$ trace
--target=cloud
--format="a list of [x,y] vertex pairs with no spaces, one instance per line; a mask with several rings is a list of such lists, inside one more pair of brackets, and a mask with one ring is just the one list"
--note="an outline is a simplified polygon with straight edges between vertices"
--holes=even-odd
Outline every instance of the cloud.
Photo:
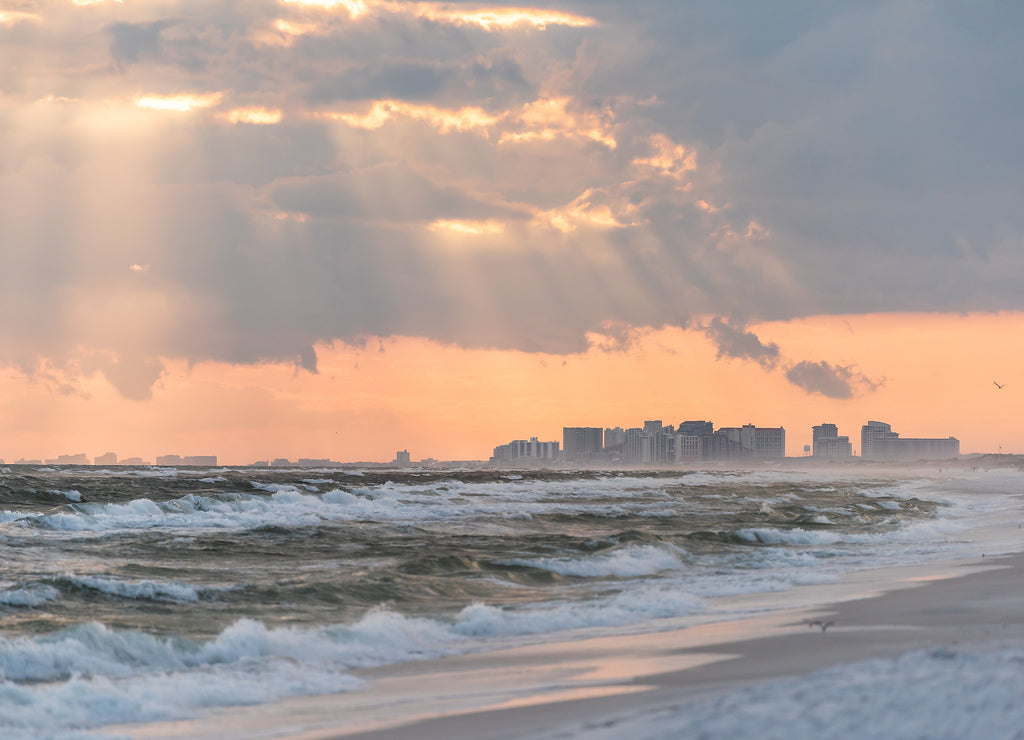
[[156,60],[160,55],[160,35],[163,30],[173,23],[169,21],[162,20],[143,24],[121,23],[114,23],[106,29],[112,38],[110,49],[111,54],[119,64],[136,63],[145,60]]
[[717,345],[717,357],[720,359],[724,357],[747,359],[753,360],[768,369],[774,368],[780,358],[780,353],[778,345],[774,343],[765,344],[753,333],[727,323],[720,317],[716,317],[704,328],[705,334]]
[[5,269],[0,274],[0,344],[5,362],[69,367],[91,353],[120,359],[106,369],[127,395],[143,397],[142,383],[157,381],[159,358],[315,364],[307,349],[318,342],[397,334],[459,344],[569,354],[585,350],[607,327],[690,326],[701,317],[717,316],[705,329],[721,354],[787,370],[809,392],[863,392],[871,382],[848,367],[805,361],[788,367],[778,348],[746,330],[746,325],[815,315],[902,310],[963,311],[1024,309],[1023,150],[1015,123],[1024,113],[1024,81],[1017,72],[1023,9],[895,2],[832,4],[788,0],[739,8],[726,3],[546,2],[531,22],[498,3],[200,3],[171,0],[164,3],[30,3],[33,16],[0,23],[0,221],[4,226]]
[[802,361],[786,369],[786,377],[788,381],[809,393],[816,393],[834,399],[850,399],[860,387],[872,391],[884,384],[884,380],[875,381],[847,366],[832,365],[825,361],[816,362]]

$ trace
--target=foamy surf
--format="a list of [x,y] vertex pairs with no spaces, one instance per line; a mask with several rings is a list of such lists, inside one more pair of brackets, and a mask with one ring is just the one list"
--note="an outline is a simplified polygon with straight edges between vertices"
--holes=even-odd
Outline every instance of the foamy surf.
[[[549,640],[576,634],[605,635],[691,620],[735,618],[720,597],[786,592],[800,585],[830,583],[857,569],[976,555],[978,528],[997,522],[1004,495],[1024,482],[1020,475],[926,478],[775,471],[642,473],[446,472],[249,471],[11,469],[2,480],[10,493],[0,506],[0,542],[8,554],[0,595],[0,737],[64,737],[109,724],[182,718],[213,707],[270,701],[290,696],[359,689],[355,669]],[[985,547],[994,554],[1002,545],[990,536]]]

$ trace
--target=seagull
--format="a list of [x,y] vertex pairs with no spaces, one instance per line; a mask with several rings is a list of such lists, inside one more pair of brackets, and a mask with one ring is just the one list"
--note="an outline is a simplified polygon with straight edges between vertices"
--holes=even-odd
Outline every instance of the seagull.
[[810,619],[805,620],[805,623],[810,627],[808,628],[820,627],[821,631],[826,632],[827,628],[835,623],[834,620]]
[[999,390],[1000,389],[1004,388],[1006,384],[999,384],[998,382],[994,381],[993,382]]

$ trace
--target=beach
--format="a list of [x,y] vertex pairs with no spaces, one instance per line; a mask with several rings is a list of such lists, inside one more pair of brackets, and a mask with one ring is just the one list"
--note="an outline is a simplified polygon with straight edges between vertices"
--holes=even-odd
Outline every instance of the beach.
[[[365,691],[289,700],[265,707],[220,711],[200,720],[119,729],[133,738],[289,738],[293,740],[362,739],[484,738],[839,737],[869,736],[867,726],[892,737],[1020,737],[1024,710],[1016,700],[1024,683],[1024,554],[1014,554],[860,573],[832,587],[805,587],[789,599],[837,598],[843,600],[732,621],[697,624],[673,630],[577,640],[419,662],[356,673],[370,684]],[[969,691],[980,676],[969,674],[972,660],[983,679],[976,689],[988,695],[1010,692],[994,709]],[[748,709],[759,701],[766,706],[753,714],[767,724],[749,724],[751,718],[739,716],[735,704]],[[953,672],[944,677],[935,665]],[[933,682],[922,687],[922,674]]]
[[[369,471],[148,468],[113,470],[15,468],[4,471],[8,499],[0,516],[7,574],[0,587],[0,733],[5,739],[322,740],[345,737],[411,738],[700,737],[858,737],[865,717],[882,723],[875,735],[941,737],[928,723],[945,711],[944,727],[984,717],[990,737],[1010,737],[998,722],[1023,727],[1016,700],[1022,640],[1020,594],[1024,476],[1017,469],[840,467],[647,471]],[[998,704],[960,706],[966,696]],[[900,723],[926,722],[923,732]]]

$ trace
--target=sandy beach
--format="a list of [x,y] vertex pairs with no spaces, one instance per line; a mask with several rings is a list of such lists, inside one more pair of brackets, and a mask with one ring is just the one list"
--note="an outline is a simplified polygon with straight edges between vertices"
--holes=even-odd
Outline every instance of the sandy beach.
[[[134,738],[289,738],[293,740],[368,739],[587,737],[675,737],[679,717],[709,712],[716,720],[737,693],[770,689],[785,681],[804,681],[831,691],[815,671],[865,665],[868,659],[892,661],[908,655],[949,662],[951,656],[995,653],[1024,648],[1024,554],[1014,554],[912,568],[895,568],[855,574],[835,585],[805,587],[776,598],[782,603],[800,603],[800,608],[776,609],[771,596],[745,597],[751,609],[770,609],[745,619],[678,626],[653,625],[665,631],[588,638],[411,663],[356,672],[368,684],[365,690],[339,695],[298,698],[264,706],[216,711],[196,720],[109,728]],[[832,737],[857,736],[842,729],[874,715],[870,697],[851,696],[852,706],[843,706],[846,689],[834,688],[828,703],[845,724],[826,718]],[[909,696],[902,711],[898,690],[884,689],[887,701],[895,700],[901,721],[919,711],[923,736],[944,736],[937,725],[928,731],[932,717]],[[806,734],[782,717],[769,718],[781,737]],[[880,675],[894,672],[896,663],[868,665]],[[770,731],[751,729],[747,736],[774,736]]]

